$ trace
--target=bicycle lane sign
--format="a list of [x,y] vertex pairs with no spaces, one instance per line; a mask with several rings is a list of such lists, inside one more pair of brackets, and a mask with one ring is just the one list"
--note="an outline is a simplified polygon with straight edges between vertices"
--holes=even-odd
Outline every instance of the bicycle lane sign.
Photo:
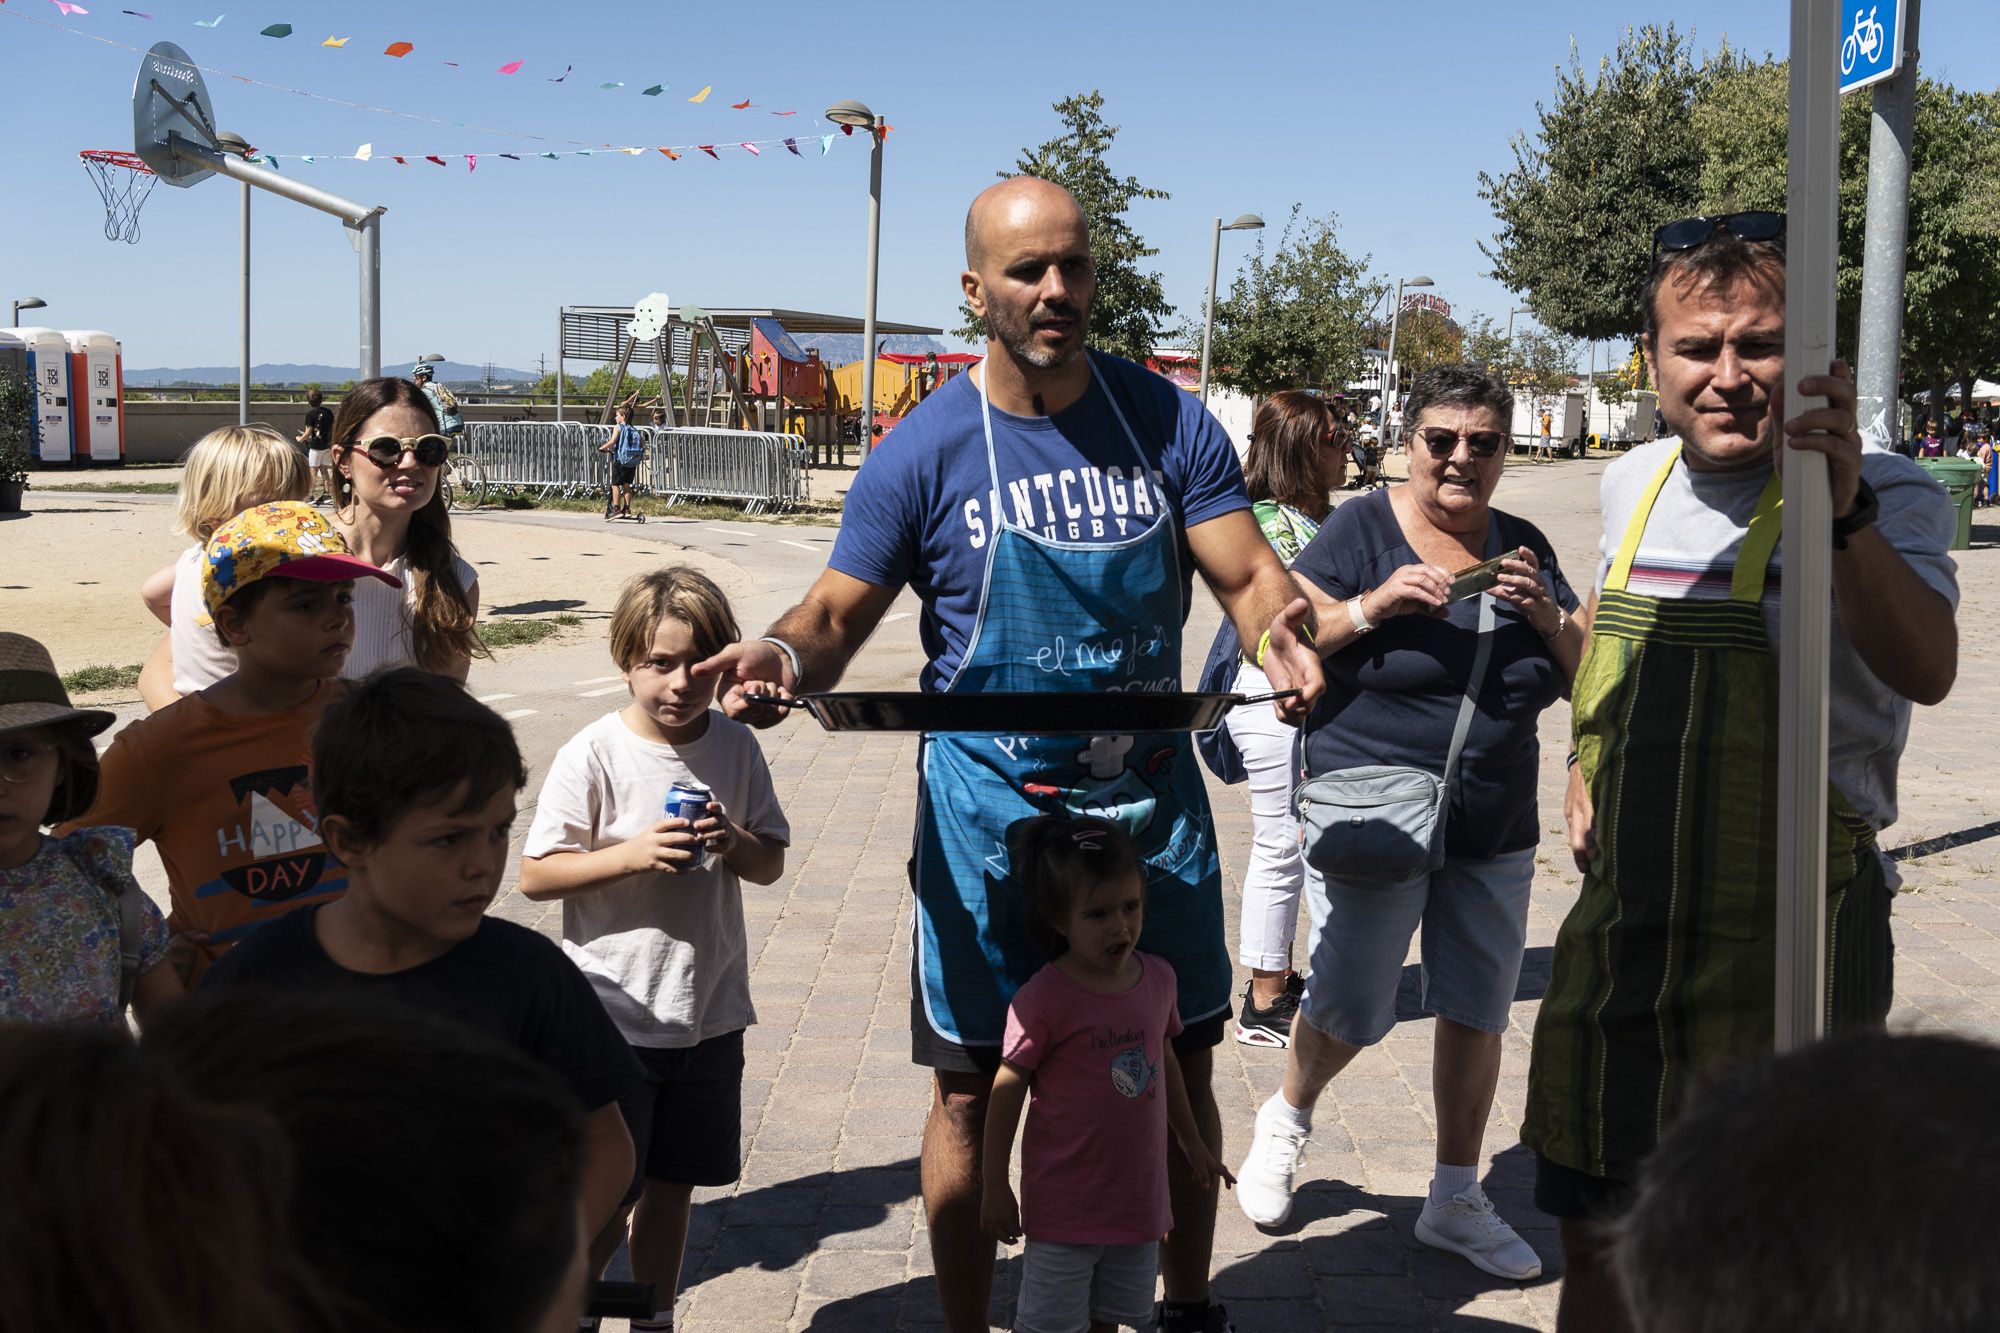
[[1844,94],[1894,77],[1901,65],[1904,45],[1902,0],[1843,0],[1839,60],[1840,78],[1839,91]]

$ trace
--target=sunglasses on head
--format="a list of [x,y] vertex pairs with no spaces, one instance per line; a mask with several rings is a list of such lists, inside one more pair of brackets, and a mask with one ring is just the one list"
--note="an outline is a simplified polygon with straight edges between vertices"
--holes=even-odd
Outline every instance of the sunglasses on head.
[[1656,229],[1653,236],[1652,258],[1656,264],[1661,254],[1684,251],[1699,247],[1719,232],[1725,232],[1748,242],[1777,242],[1784,238],[1786,231],[1786,213],[1773,211],[1747,211],[1713,216],[1697,216],[1671,222]]
[[1467,443],[1473,458],[1492,458],[1504,445],[1506,437],[1502,432],[1490,431],[1457,432],[1443,427],[1428,427],[1415,432],[1434,458],[1447,458],[1454,452],[1461,438]]
[[398,466],[405,452],[413,454],[418,465],[435,468],[445,462],[450,444],[442,434],[430,433],[415,437],[397,437],[385,435],[356,443],[353,447],[363,452],[378,467],[386,469]]

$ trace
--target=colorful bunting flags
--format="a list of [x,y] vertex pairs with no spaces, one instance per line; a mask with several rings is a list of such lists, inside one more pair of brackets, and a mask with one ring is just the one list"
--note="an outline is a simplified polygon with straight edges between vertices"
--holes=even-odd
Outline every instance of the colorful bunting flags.
[[339,37],[329,36],[320,44],[324,47],[331,48],[344,48],[352,38],[346,37]]
[[497,68],[496,73],[503,75],[512,75],[518,73],[524,64],[524,60],[514,60]]
[[401,58],[412,52],[415,48],[413,43],[406,41],[398,41],[392,43],[385,49],[384,54],[391,57]]
[[795,156],[802,156],[799,152],[795,138],[786,138],[783,141],[786,148]]
[[126,15],[131,16],[150,21],[154,19],[154,14],[142,12],[127,9],[120,11]]
[[465,155],[469,173],[476,170],[478,155],[469,153]]
[[599,90],[608,91],[615,90],[624,86],[621,81],[602,82],[598,86]]
[[547,81],[559,83],[565,81],[573,70],[573,65],[566,65],[565,69],[562,74]]
[[510,153],[502,153],[497,155],[506,160],[519,161],[521,160],[519,155]]
[[657,96],[663,93],[667,86],[663,84],[657,84],[648,87],[642,90],[642,95],[649,96]]
[[752,103],[750,99],[745,99],[744,101],[730,105],[732,109],[746,109],[751,107]]
[[798,113],[794,110],[787,110],[785,111],[774,111],[770,112],[771,116],[784,117],[794,116]]
[[701,151],[718,160],[719,156],[712,145],[703,144],[698,146]]
[[204,28],[213,29],[218,27],[226,17],[226,14],[222,14],[211,20],[199,20],[195,21],[195,26]]
[[408,165],[406,158],[397,154],[391,159],[399,165]]
[[50,0],[64,17],[74,14],[88,15],[89,11],[80,4],[71,3],[67,0]]
[[679,160],[679,154],[672,149],[662,146],[657,150],[662,154],[666,156],[669,160],[675,161]]
[[829,154],[834,136],[831,132],[821,136],[822,156]]
[[705,85],[700,91],[686,100],[691,103],[702,103],[707,99],[712,90],[712,85]]
[[761,156],[761,150],[753,143],[745,141],[738,145],[754,156]]
[[294,30],[292,25],[288,23],[276,23],[262,29],[260,35],[273,38],[285,38],[290,36]]
[[358,148],[353,156],[357,160],[366,162],[372,159],[373,153],[372,144],[363,144]]
[[426,160],[442,167],[447,165],[442,156],[432,155],[426,155],[425,160]]

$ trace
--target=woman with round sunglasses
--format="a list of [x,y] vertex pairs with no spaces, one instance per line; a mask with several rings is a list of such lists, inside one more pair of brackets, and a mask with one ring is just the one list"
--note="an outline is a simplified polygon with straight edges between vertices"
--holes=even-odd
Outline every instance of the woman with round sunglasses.
[[[1305,884],[1311,915],[1310,976],[1294,1027],[1282,1089],[1258,1110],[1251,1149],[1238,1175],[1237,1198],[1252,1222],[1275,1227],[1287,1218],[1317,1099],[1335,1075],[1395,1026],[1397,990],[1412,939],[1422,927],[1423,1005],[1436,1018],[1432,1077],[1437,1143],[1435,1173],[1415,1233],[1504,1279],[1527,1280],[1542,1271],[1537,1254],[1495,1213],[1479,1182],[1483,1145],[1522,959],[1539,824],[1537,722],[1542,711],[1567,693],[1586,639],[1571,617],[1578,604],[1545,537],[1534,525],[1491,507],[1505,464],[1513,397],[1501,380],[1474,366],[1443,366],[1417,376],[1406,409],[1409,482],[1354,498],[1333,511],[1291,568],[1315,607],[1328,690],[1301,731],[1306,779],[1373,766],[1419,769],[1443,779],[1447,796],[1441,866],[1369,875],[1353,861],[1336,862],[1317,844],[1306,850]],[[1492,560],[1498,568],[1484,579],[1455,580],[1455,573]]]
[[343,396],[333,428],[334,522],[353,553],[399,576],[404,586],[400,592],[384,584],[355,589],[355,641],[342,674],[355,680],[382,669],[408,665],[465,680],[473,657],[489,655],[475,632],[479,593],[476,571],[459,555],[452,541],[447,503],[438,482],[450,448],[429,397],[412,381],[386,376],[361,382]]

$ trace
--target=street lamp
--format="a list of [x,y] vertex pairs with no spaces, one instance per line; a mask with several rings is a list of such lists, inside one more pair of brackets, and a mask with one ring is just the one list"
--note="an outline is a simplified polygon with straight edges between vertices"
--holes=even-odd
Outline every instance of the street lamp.
[[874,444],[874,396],[876,355],[875,342],[882,160],[884,138],[883,123],[869,107],[857,101],[845,100],[835,103],[826,110],[824,118],[849,130],[862,129],[871,135],[869,226],[864,317],[864,350],[862,388],[864,403],[862,442],[864,460]]
[[[247,180],[240,182],[241,245],[239,425],[248,425],[251,370],[251,184]],[[247,159],[254,154],[253,147],[241,136],[228,131],[216,135],[216,146],[220,151]]]
[[1206,303],[1200,374],[1199,399],[1205,406],[1208,396],[1214,301],[1219,270],[1219,249],[1220,235],[1223,230],[1260,230],[1266,225],[1259,215],[1245,213],[1225,226],[1219,217],[1214,219],[1211,253],[1211,270]]
[[46,301],[38,297],[20,298],[12,302],[12,326],[18,327],[20,323],[20,312],[25,309],[47,308]]
[[1430,287],[1436,285],[1427,275],[1406,279],[1398,278],[1395,301],[1392,307],[1392,322],[1383,374],[1385,388],[1378,411],[1378,447],[1386,449],[1389,443],[1386,431],[1387,415],[1392,398],[1399,388],[1399,380],[1395,373],[1395,349],[1402,297],[1405,288]]

